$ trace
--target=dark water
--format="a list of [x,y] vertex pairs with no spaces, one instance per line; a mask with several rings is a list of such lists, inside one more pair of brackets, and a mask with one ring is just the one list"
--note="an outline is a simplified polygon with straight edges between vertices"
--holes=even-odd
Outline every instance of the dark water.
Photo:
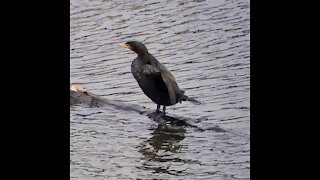
[[143,105],[153,110],[157,106],[144,95],[132,75],[130,69],[131,61],[137,56],[132,52],[117,45],[133,39],[144,42],[151,53],[173,73],[181,89],[186,90],[186,94],[204,103],[198,106],[187,102],[166,108],[169,113],[201,120],[198,124],[208,127],[218,125],[229,131],[225,132],[206,131],[202,132],[190,128],[169,126],[165,129],[158,128],[157,124],[146,116],[133,112],[120,110],[113,107],[90,108],[79,105],[70,107],[71,159],[70,179],[226,179],[250,179],[250,67],[250,2],[246,0],[186,0],[182,1],[168,0],[155,0],[151,1],[133,0],[128,1],[116,0],[71,0],[70,29],[71,83],[79,83],[89,91],[108,99]]

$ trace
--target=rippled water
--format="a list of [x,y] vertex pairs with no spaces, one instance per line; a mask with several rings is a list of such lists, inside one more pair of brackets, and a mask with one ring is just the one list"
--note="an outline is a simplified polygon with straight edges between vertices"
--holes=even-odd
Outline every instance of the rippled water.
[[168,0],[126,0],[70,0],[70,7],[70,57],[70,77],[72,83],[79,83],[89,91],[108,99],[142,105],[153,110],[157,106],[144,95],[131,73],[130,65],[136,54],[117,45],[135,39],[143,42],[152,54],[173,73],[181,89],[186,90],[187,95],[196,98],[204,104],[198,105],[186,102],[166,108],[169,113],[196,119],[203,119],[199,124],[206,126],[218,125],[228,130],[227,132],[206,131],[202,132],[190,128],[169,126],[164,129],[158,128],[156,123],[144,115],[107,106],[98,108],[90,108],[79,105],[70,107],[70,130],[71,136],[70,179],[250,179],[250,173],[250,10],[250,2],[246,0],[186,0],[182,1]]

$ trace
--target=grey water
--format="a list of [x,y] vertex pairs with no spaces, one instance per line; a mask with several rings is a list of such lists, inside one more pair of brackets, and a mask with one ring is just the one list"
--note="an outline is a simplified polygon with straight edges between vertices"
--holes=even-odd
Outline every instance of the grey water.
[[195,119],[202,119],[197,123],[204,127],[219,125],[228,132],[198,131],[191,128],[168,126],[162,129],[151,119],[136,112],[126,111],[109,106],[91,108],[80,105],[70,106],[70,179],[191,179],[250,179],[250,1],[246,0],[140,0],[70,0],[70,83],[77,83],[91,92],[105,98],[144,106],[150,109],[156,109],[156,105],[144,95],[131,73],[131,63],[136,54],[117,45],[132,40],[142,41],[151,53],[173,73],[181,89],[185,90],[187,95],[201,101],[201,105],[184,102],[166,108],[168,113]]

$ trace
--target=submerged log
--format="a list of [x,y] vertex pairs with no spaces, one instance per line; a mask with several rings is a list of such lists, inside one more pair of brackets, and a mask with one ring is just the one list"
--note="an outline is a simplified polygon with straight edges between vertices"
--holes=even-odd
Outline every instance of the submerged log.
[[86,106],[93,107],[112,106],[118,109],[129,111],[133,111],[147,116],[155,121],[161,125],[167,125],[169,122],[171,125],[191,127],[197,130],[202,131],[207,130],[211,130],[219,132],[226,132],[226,130],[216,126],[208,128],[203,128],[196,124],[198,122],[202,119],[193,119],[175,115],[173,115],[161,112],[155,112],[155,110],[151,110],[139,105],[127,103],[119,101],[109,100],[89,92],[85,89],[75,84],[70,84],[70,107],[79,104],[88,105]]
[[139,113],[142,114],[146,113],[148,110],[144,107],[137,105],[126,103],[119,101],[109,100],[89,92],[85,89],[75,84],[71,84],[70,87],[70,106],[76,105],[78,104],[82,104],[86,105],[90,107],[101,107],[107,105],[116,107],[116,108],[128,111],[134,111]]

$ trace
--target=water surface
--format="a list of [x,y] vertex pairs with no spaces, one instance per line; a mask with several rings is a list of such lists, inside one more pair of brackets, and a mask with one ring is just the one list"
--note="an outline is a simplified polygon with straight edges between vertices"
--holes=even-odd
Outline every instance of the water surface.
[[218,125],[229,131],[225,132],[206,131],[202,132],[190,128],[169,126],[165,129],[158,128],[157,124],[146,116],[133,112],[120,110],[113,107],[90,108],[80,105],[70,107],[71,159],[70,179],[212,179],[250,179],[250,173],[250,46],[250,2],[246,0],[187,0],[183,1],[167,0],[150,0],[146,1],[138,0],[127,1],[121,0],[70,0],[70,7],[70,62],[71,82],[80,84],[89,91],[108,99],[142,105],[153,110],[157,106],[144,95],[131,73],[130,66],[136,54],[117,45],[133,39],[143,42],[152,54],[173,73],[181,89],[185,90],[187,95],[196,98],[204,104],[196,105],[187,102],[166,108],[169,113],[201,120],[200,124],[207,127]]

